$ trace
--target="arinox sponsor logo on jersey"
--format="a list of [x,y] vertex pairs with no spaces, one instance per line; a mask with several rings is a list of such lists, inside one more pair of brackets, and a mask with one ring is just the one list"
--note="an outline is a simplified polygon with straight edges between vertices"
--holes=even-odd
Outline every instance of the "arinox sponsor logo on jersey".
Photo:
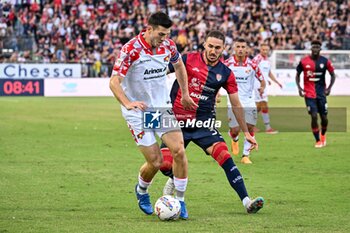
[[163,67],[165,68],[152,69],[154,68],[148,69],[146,69],[144,73],[144,75],[153,74],[161,73],[166,71],[167,67]]
[[236,76],[236,81],[238,82],[243,81],[247,81],[248,79],[248,77],[240,77]]

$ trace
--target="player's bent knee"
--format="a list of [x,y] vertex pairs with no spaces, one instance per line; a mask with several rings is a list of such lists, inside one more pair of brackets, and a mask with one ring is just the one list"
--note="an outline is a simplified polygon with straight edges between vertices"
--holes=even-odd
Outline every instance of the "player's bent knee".
[[217,162],[221,167],[223,165],[227,159],[231,158],[231,156],[229,152],[228,153],[228,148],[225,142],[220,142],[216,144],[215,144],[213,148],[212,155],[212,156]]
[[172,148],[171,153],[173,156],[173,157],[175,160],[184,158],[185,156],[185,149],[183,147],[179,146],[178,146],[174,148]]

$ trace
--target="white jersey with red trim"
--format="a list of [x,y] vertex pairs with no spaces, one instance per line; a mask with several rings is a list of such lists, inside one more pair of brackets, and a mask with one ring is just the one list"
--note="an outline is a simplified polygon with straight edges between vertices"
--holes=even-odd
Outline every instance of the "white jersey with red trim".
[[269,81],[269,74],[271,70],[271,64],[268,58],[260,54],[257,54],[253,59],[254,62],[258,65],[263,77],[266,82]]
[[256,63],[247,57],[243,62],[237,61],[235,57],[232,56],[226,60],[225,59],[225,64],[230,68],[236,77],[236,81],[238,85],[238,93],[241,104],[245,107],[255,107],[254,92],[253,93],[254,87],[254,83],[256,79],[263,80],[260,70]]
[[[148,107],[153,108],[171,107],[169,92],[167,88],[167,78],[166,73],[169,62],[177,63],[181,57],[180,53],[177,51],[175,43],[171,40],[167,39],[157,48],[152,48],[145,40],[143,36],[144,30],[139,35],[135,37],[122,47],[113,68],[113,75],[119,75],[125,78],[124,79],[121,85],[127,97],[130,101],[143,101]],[[122,112],[128,115],[127,111],[122,105]]]

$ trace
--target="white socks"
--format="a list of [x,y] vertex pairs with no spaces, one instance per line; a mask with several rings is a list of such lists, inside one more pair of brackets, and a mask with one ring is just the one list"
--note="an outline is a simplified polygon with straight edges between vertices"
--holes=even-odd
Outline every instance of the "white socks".
[[[245,138],[244,142],[243,153],[244,156],[249,156],[250,152],[249,150],[251,146],[251,142],[250,144]],[[252,137],[255,138],[255,136]]]
[[174,177],[174,182],[176,193],[176,198],[180,201],[184,201],[184,194],[186,190],[188,181],[188,178],[180,178]]
[[263,120],[266,130],[270,129],[271,128],[270,123],[269,113],[261,113]]
[[251,200],[248,196],[246,197],[242,200],[243,206],[247,209],[249,206],[251,202]]
[[152,182],[153,181],[149,182],[144,181],[140,175],[140,173],[138,177],[138,181],[137,192],[140,194],[144,194],[148,193],[148,188],[151,184]]

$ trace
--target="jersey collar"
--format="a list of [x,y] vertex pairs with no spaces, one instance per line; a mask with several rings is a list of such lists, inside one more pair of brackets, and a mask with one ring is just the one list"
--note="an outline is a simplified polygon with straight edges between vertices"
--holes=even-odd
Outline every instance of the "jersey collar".
[[143,29],[139,34],[137,37],[140,43],[145,49],[152,50],[152,49],[151,45],[148,44],[143,36],[145,34],[146,30],[147,29]]
[[[239,64],[239,61],[237,60],[235,55],[233,55],[233,59],[235,64]],[[243,59],[242,63],[244,66],[247,62],[248,56],[246,56],[244,60]]]

